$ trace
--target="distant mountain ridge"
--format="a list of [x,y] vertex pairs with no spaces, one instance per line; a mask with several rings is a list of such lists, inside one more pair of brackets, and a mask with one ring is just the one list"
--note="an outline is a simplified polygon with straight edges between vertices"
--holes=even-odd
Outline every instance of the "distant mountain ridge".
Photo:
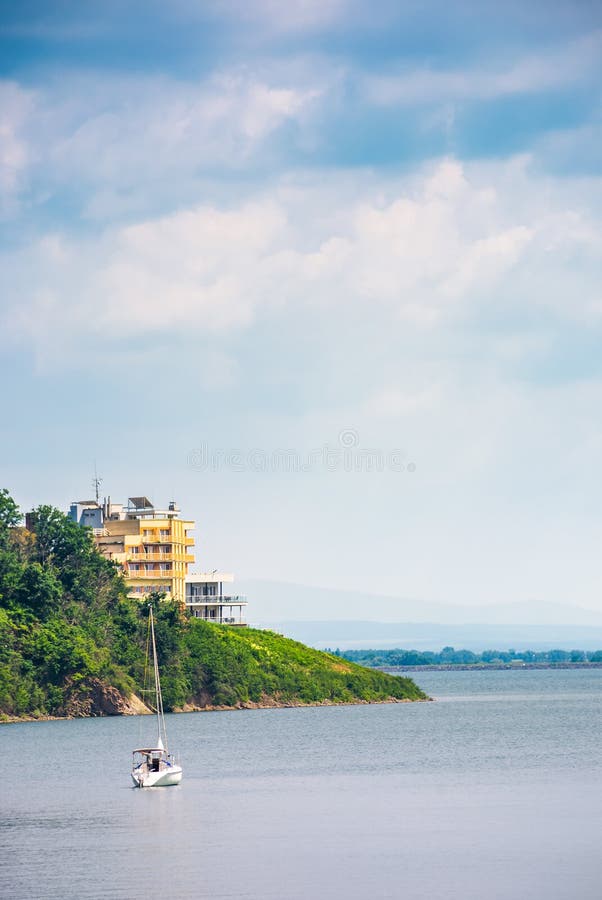
[[505,650],[512,648],[516,650],[602,650],[602,626],[574,625],[492,625],[464,624],[452,625],[432,623],[386,623],[359,621],[288,621],[255,623],[260,627],[268,628],[319,649],[407,649],[440,651],[447,646],[481,652],[488,649]]
[[251,618],[255,622],[353,621],[387,623],[425,623],[454,625],[467,624],[479,625],[546,626],[602,626],[602,609],[597,611],[567,604],[559,604],[542,601],[515,602],[477,606],[426,602],[406,598],[264,580],[247,579],[242,582],[240,589],[249,596]]

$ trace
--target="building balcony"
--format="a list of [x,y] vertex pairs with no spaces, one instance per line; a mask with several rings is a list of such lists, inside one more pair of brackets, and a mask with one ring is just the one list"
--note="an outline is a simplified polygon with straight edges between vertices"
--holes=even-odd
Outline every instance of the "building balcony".
[[132,579],[151,579],[156,580],[165,578],[171,580],[174,576],[173,570],[162,570],[142,571],[144,570],[136,571],[129,570],[126,574],[127,578]]
[[155,533],[151,533],[147,534],[142,533],[141,536],[142,542],[145,544],[169,544],[174,543],[174,539],[172,535],[165,536],[161,536]]
[[[142,546],[148,548],[145,552],[160,552],[154,549],[157,547],[164,547],[173,548],[173,552],[184,554],[189,552],[187,546],[182,542],[171,538],[160,541],[155,539],[148,539],[144,538],[140,544],[135,546]],[[171,548],[168,552],[172,552]]]
[[246,595],[214,596],[191,596],[187,595],[185,601],[187,606],[228,606],[233,605],[242,606],[246,606],[248,602]]
[[173,562],[173,554],[165,552],[163,553],[137,553],[127,552],[127,561],[136,562],[143,564],[148,561],[153,562]]
[[155,591],[165,592],[168,597],[172,598],[171,587],[172,586],[161,583],[156,585],[148,585],[133,587],[130,586],[128,593],[128,597],[135,599],[140,599]]
[[237,618],[232,616],[224,617],[226,616],[212,616],[197,610],[193,610],[192,613],[193,618],[209,621],[215,624],[222,624],[236,626],[247,626],[247,622],[243,621],[242,617]]

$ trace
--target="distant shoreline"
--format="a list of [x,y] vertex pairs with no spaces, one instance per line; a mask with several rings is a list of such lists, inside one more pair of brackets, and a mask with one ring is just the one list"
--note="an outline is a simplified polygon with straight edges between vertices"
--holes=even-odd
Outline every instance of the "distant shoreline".
[[451,671],[457,670],[468,671],[546,669],[552,670],[557,669],[583,669],[587,670],[602,668],[602,662],[567,662],[554,663],[542,662],[526,662],[521,664],[503,663],[485,663],[465,664],[457,663],[443,664],[439,663],[418,665],[382,666],[369,667],[380,671],[392,673],[400,672]]

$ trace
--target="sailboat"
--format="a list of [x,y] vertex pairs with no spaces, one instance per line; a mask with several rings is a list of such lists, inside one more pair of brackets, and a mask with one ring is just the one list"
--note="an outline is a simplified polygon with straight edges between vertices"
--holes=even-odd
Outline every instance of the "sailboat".
[[156,648],[153,613],[151,606],[149,616],[150,642],[152,649],[155,690],[155,704],[157,720],[157,739],[154,746],[135,749],[133,753],[133,765],[131,775],[135,787],[155,787],[175,785],[180,783],[183,772],[181,766],[177,764],[168,750],[167,738]]

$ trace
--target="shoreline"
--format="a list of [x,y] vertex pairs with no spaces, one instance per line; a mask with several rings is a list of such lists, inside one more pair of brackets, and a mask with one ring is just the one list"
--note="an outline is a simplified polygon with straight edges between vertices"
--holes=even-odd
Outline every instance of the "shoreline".
[[[278,709],[324,707],[391,704],[419,703],[434,702],[434,698],[428,697],[415,699],[391,698],[376,700],[361,700],[339,701],[327,700],[311,702],[294,701],[282,702],[249,702],[230,706],[226,705],[215,705],[199,706],[192,704],[188,704],[183,707],[172,710],[170,714],[179,715],[193,713],[230,711],[247,711],[261,709]],[[33,722],[60,721],[72,721],[80,719],[99,719],[154,715],[148,708],[146,712],[123,712],[111,714],[72,716],[12,716],[0,717],[0,725],[6,725]]]
[[271,702],[255,702],[251,701],[233,706],[213,705],[204,706],[188,705],[172,712],[179,714],[183,713],[225,711],[265,709],[300,708],[309,707],[323,707],[369,705],[411,703],[432,702],[433,698],[428,697],[415,699],[407,698],[390,698],[375,700],[359,700],[339,701],[327,700],[310,702],[296,701],[281,702],[277,701]]

